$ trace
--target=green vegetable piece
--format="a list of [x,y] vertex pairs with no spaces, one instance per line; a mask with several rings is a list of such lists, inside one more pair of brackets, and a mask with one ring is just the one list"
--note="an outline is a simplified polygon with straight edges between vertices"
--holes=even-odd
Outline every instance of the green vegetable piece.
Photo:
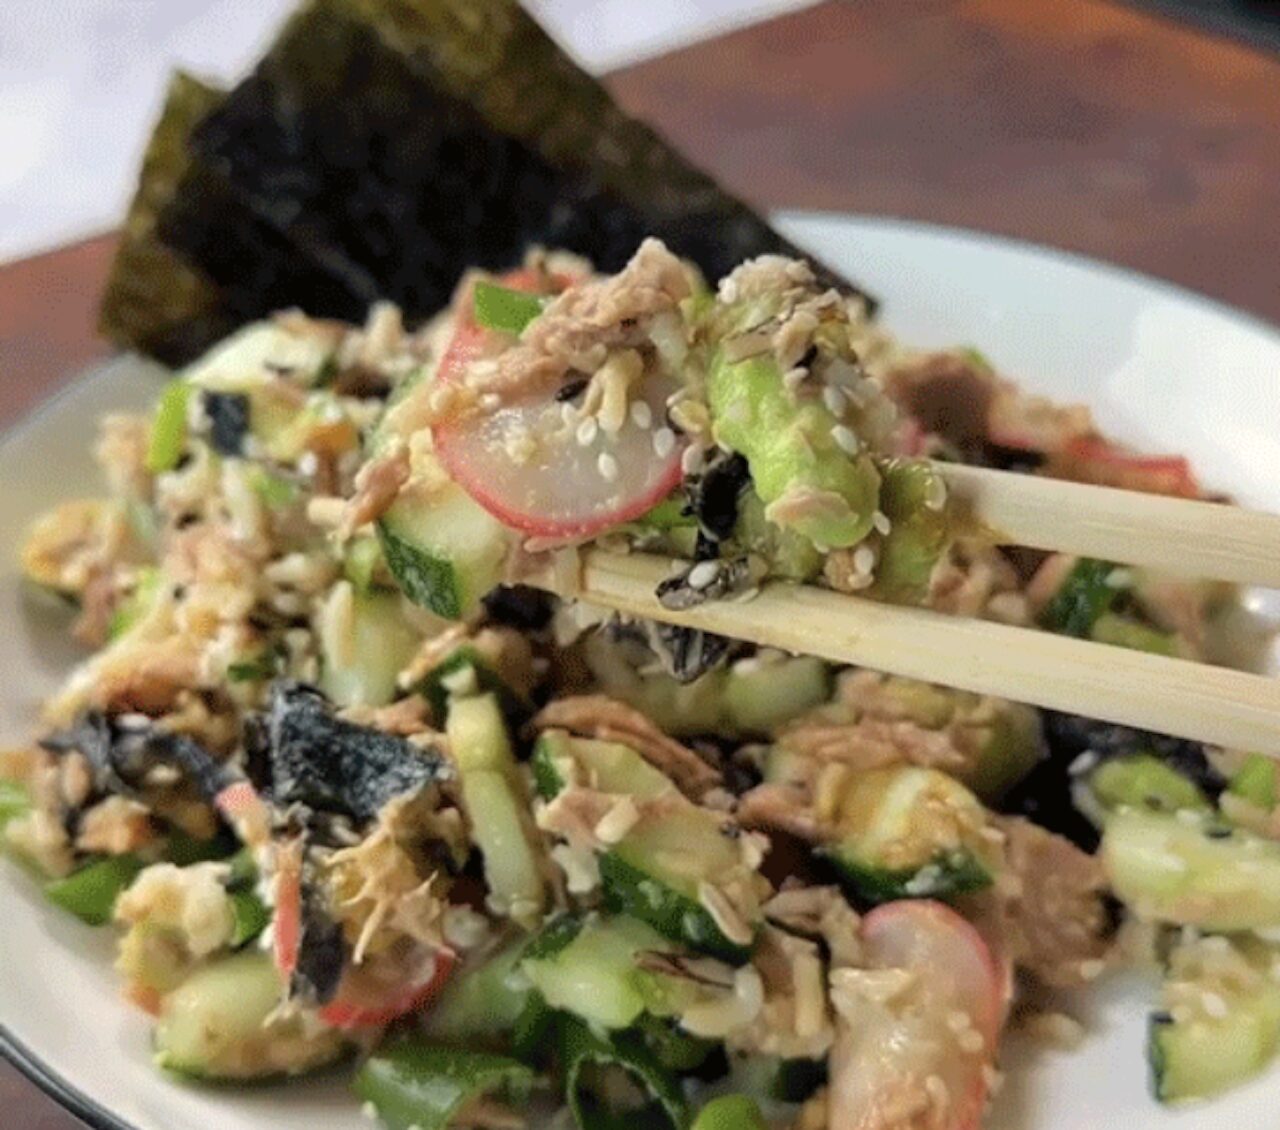
[[574,914],[568,913],[557,916],[545,925],[539,933],[525,945],[520,960],[548,960],[555,957],[565,950],[581,933],[584,923],[582,918]]
[[504,681],[474,647],[464,645],[457,648],[425,676],[418,689],[430,704],[435,717],[439,720],[447,715],[450,699],[460,685],[469,694],[484,693],[496,696],[504,718],[516,720],[528,713],[528,703]]
[[271,912],[257,895],[251,891],[237,891],[230,894],[234,923],[230,944],[232,948],[238,949],[245,946],[260,936],[272,919]]
[[278,670],[279,658],[275,652],[267,651],[252,659],[229,664],[227,668],[227,677],[230,682],[237,683],[269,680]]
[[853,546],[869,533],[879,501],[880,476],[869,455],[849,455],[832,435],[840,421],[817,399],[795,400],[785,387],[780,369],[772,356],[758,356],[732,363],[721,351],[713,360],[707,380],[707,394],[716,440],[746,457],[756,491],[766,506],[766,516],[780,527],[794,530],[819,545],[834,548]]
[[482,327],[518,336],[533,321],[541,314],[547,303],[546,297],[515,290],[484,280],[478,280],[474,286],[474,314],[476,322]]
[[687,512],[686,502],[682,497],[676,496],[665,499],[635,520],[635,524],[647,530],[665,531],[696,528],[697,523],[692,514]]
[[691,1130],[768,1130],[768,1125],[764,1119],[758,1103],[752,1098],[742,1095],[725,1095],[711,1101],[702,1108],[692,1123]]
[[99,926],[110,922],[117,899],[144,867],[144,863],[132,854],[106,857],[88,864],[64,878],[46,884],[45,893],[50,900],[90,925]]
[[893,603],[917,603],[926,596],[933,571],[952,535],[945,506],[939,507],[936,500],[945,497],[945,488],[938,473],[929,463],[921,461],[892,460],[882,466],[880,509],[890,521],[890,529],[882,544],[874,583],[868,594]]
[[1262,810],[1269,812],[1275,807],[1277,799],[1277,775],[1275,762],[1261,754],[1250,754],[1228,784],[1228,791]]
[[1197,785],[1183,774],[1153,755],[1140,754],[1130,757],[1118,758],[1105,761],[1089,776],[1088,786],[1103,808],[1110,811],[1125,807],[1172,813],[1185,809],[1207,812],[1213,807]]
[[302,492],[298,484],[258,466],[253,468],[249,481],[252,488],[264,505],[273,510],[287,509],[299,500]]
[[1144,652],[1172,657],[1177,655],[1177,640],[1173,633],[1161,631],[1139,623],[1125,616],[1108,611],[1097,618],[1089,634],[1094,641]]
[[488,1096],[518,1104],[524,1102],[534,1082],[534,1073],[523,1064],[503,1056],[430,1044],[420,1037],[407,1036],[379,1048],[363,1063],[352,1086],[359,1099],[372,1104],[387,1130],[446,1130],[454,1116],[470,1102]]
[[145,463],[147,470],[153,474],[159,474],[172,470],[178,463],[185,447],[187,436],[187,412],[192,387],[186,380],[179,378],[170,381],[162,392],[151,425]]
[[471,962],[451,977],[424,1020],[425,1030],[432,1038],[449,1044],[479,1040],[497,1040],[511,1033],[526,1011],[533,994],[531,987],[515,970],[527,950],[524,944],[515,941],[475,963]]
[[663,1068],[686,1074],[698,1069],[720,1045],[715,1041],[694,1036],[684,1031],[676,1020],[647,1013],[640,1017],[635,1028],[642,1036],[646,1044]]
[[379,587],[377,579],[385,564],[381,547],[376,537],[371,535],[361,535],[352,541],[347,548],[343,561],[344,576],[349,580],[360,594],[367,594]]
[[[617,1033],[607,1037],[597,1035],[584,1023],[567,1015],[560,1015],[557,1025],[567,1101],[579,1130],[616,1130],[621,1126],[668,1127],[679,1130],[687,1125],[689,1114],[684,1094],[677,1077],[663,1068],[638,1036],[633,1033]],[[609,1087],[607,1075],[611,1073],[623,1073],[647,1098],[640,1108],[622,1109],[613,1099],[616,1090]]]
[[30,810],[31,802],[30,794],[26,786],[16,780],[0,779],[0,833],[11,820],[26,814]]
[[1110,580],[1117,566],[1110,563],[1084,557],[1078,561],[1060,588],[1041,613],[1040,625],[1050,631],[1083,638],[1088,637],[1101,616],[1108,611],[1120,591]]
[[163,578],[159,570],[154,568],[143,568],[139,573],[137,582],[133,591],[113,612],[108,624],[108,640],[114,641],[130,630],[151,610],[163,585]]
[[957,350],[963,359],[975,368],[987,374],[994,374],[996,370],[986,355],[975,346],[965,346]]
[[180,866],[187,866],[200,862],[227,859],[235,850],[236,842],[229,832],[206,839],[197,839],[180,830],[175,829],[168,834],[164,853],[165,859]]

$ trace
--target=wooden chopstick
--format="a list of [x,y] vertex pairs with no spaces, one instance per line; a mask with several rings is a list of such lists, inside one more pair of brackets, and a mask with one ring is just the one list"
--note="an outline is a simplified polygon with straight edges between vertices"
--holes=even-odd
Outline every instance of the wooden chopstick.
[[567,579],[563,568],[541,579],[543,587],[629,615],[691,627],[763,645],[1186,738],[1280,757],[1280,680],[987,621],[959,618],[919,608],[888,605],[810,586],[770,583],[749,601],[712,601],[680,613],[663,607],[653,593],[658,583],[673,572],[670,559],[642,554],[618,555],[592,548],[582,552],[577,578]]
[[1280,588],[1280,516],[1225,505],[1135,492],[956,464],[934,463],[948,485],[952,498],[961,501],[996,543],[1056,551],[1132,565],[1148,566],[1179,575]]

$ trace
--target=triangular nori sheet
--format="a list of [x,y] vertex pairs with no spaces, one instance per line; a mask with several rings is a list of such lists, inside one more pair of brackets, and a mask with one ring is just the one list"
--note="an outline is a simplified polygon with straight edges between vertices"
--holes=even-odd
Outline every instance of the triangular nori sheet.
[[[247,321],[273,310],[298,305],[318,314],[349,315],[367,305],[347,292],[340,282],[302,256],[290,242],[234,196],[223,179],[202,166],[188,146],[194,126],[226,95],[179,71],[172,77],[161,117],[149,143],[138,190],[130,208],[103,299],[100,326],[108,338],[172,365],[182,364]],[[167,226],[180,223],[186,239],[180,248],[166,239]]]
[[[246,320],[287,304],[354,321],[380,296],[399,302],[412,319],[430,314],[446,303],[461,272],[471,265],[502,268],[519,261],[529,244],[575,249],[604,269],[618,268],[644,237],[654,233],[717,279],[744,258],[767,252],[799,253],[740,201],[728,196],[642,124],[624,115],[602,87],[573,64],[513,0],[313,0],[293,17],[253,74],[220,101],[211,98],[197,114],[163,121],[152,149],[177,150],[186,163],[153,186],[150,154],[135,210],[145,208],[146,238],[202,284],[190,308],[198,326],[186,334],[189,357],[215,324],[202,302],[213,304],[220,316]],[[160,335],[142,318],[115,319],[117,338],[177,361],[171,329],[179,300],[165,304]],[[123,257],[112,290],[140,296],[156,285],[125,287],[131,262]],[[117,292],[107,310],[121,309]]]

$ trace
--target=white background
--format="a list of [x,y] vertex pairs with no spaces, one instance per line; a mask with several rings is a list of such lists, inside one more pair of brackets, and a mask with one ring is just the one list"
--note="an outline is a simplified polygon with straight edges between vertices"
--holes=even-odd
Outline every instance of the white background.
[[[26,255],[114,225],[127,203],[141,152],[170,69],[179,65],[207,77],[231,80],[252,63],[295,0],[0,0],[0,261]],[[804,5],[812,0],[523,0],[539,19],[589,70],[599,73]]]

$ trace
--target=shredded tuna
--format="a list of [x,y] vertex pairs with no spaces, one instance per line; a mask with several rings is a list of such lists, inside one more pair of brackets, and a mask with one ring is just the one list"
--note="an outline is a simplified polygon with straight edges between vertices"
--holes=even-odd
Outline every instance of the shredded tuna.
[[349,501],[339,531],[342,536],[349,537],[358,529],[380,517],[392,504],[410,477],[409,449],[403,445],[396,445],[389,454],[366,463],[356,475],[355,493]]
[[1012,954],[1016,961],[1050,986],[1076,986],[1095,979],[1112,949],[1109,917],[1104,901],[1106,883],[1100,862],[1065,839],[1020,817],[999,818],[998,827],[1005,833],[1008,874],[1002,876],[995,892],[1006,917]]
[[693,751],[663,733],[645,715],[621,702],[603,695],[587,695],[558,699],[549,704],[534,718],[533,725],[538,729],[562,728],[579,735],[621,743],[632,748],[656,768],[668,775],[682,792],[696,800],[706,792],[722,783],[721,774],[705,762]]

